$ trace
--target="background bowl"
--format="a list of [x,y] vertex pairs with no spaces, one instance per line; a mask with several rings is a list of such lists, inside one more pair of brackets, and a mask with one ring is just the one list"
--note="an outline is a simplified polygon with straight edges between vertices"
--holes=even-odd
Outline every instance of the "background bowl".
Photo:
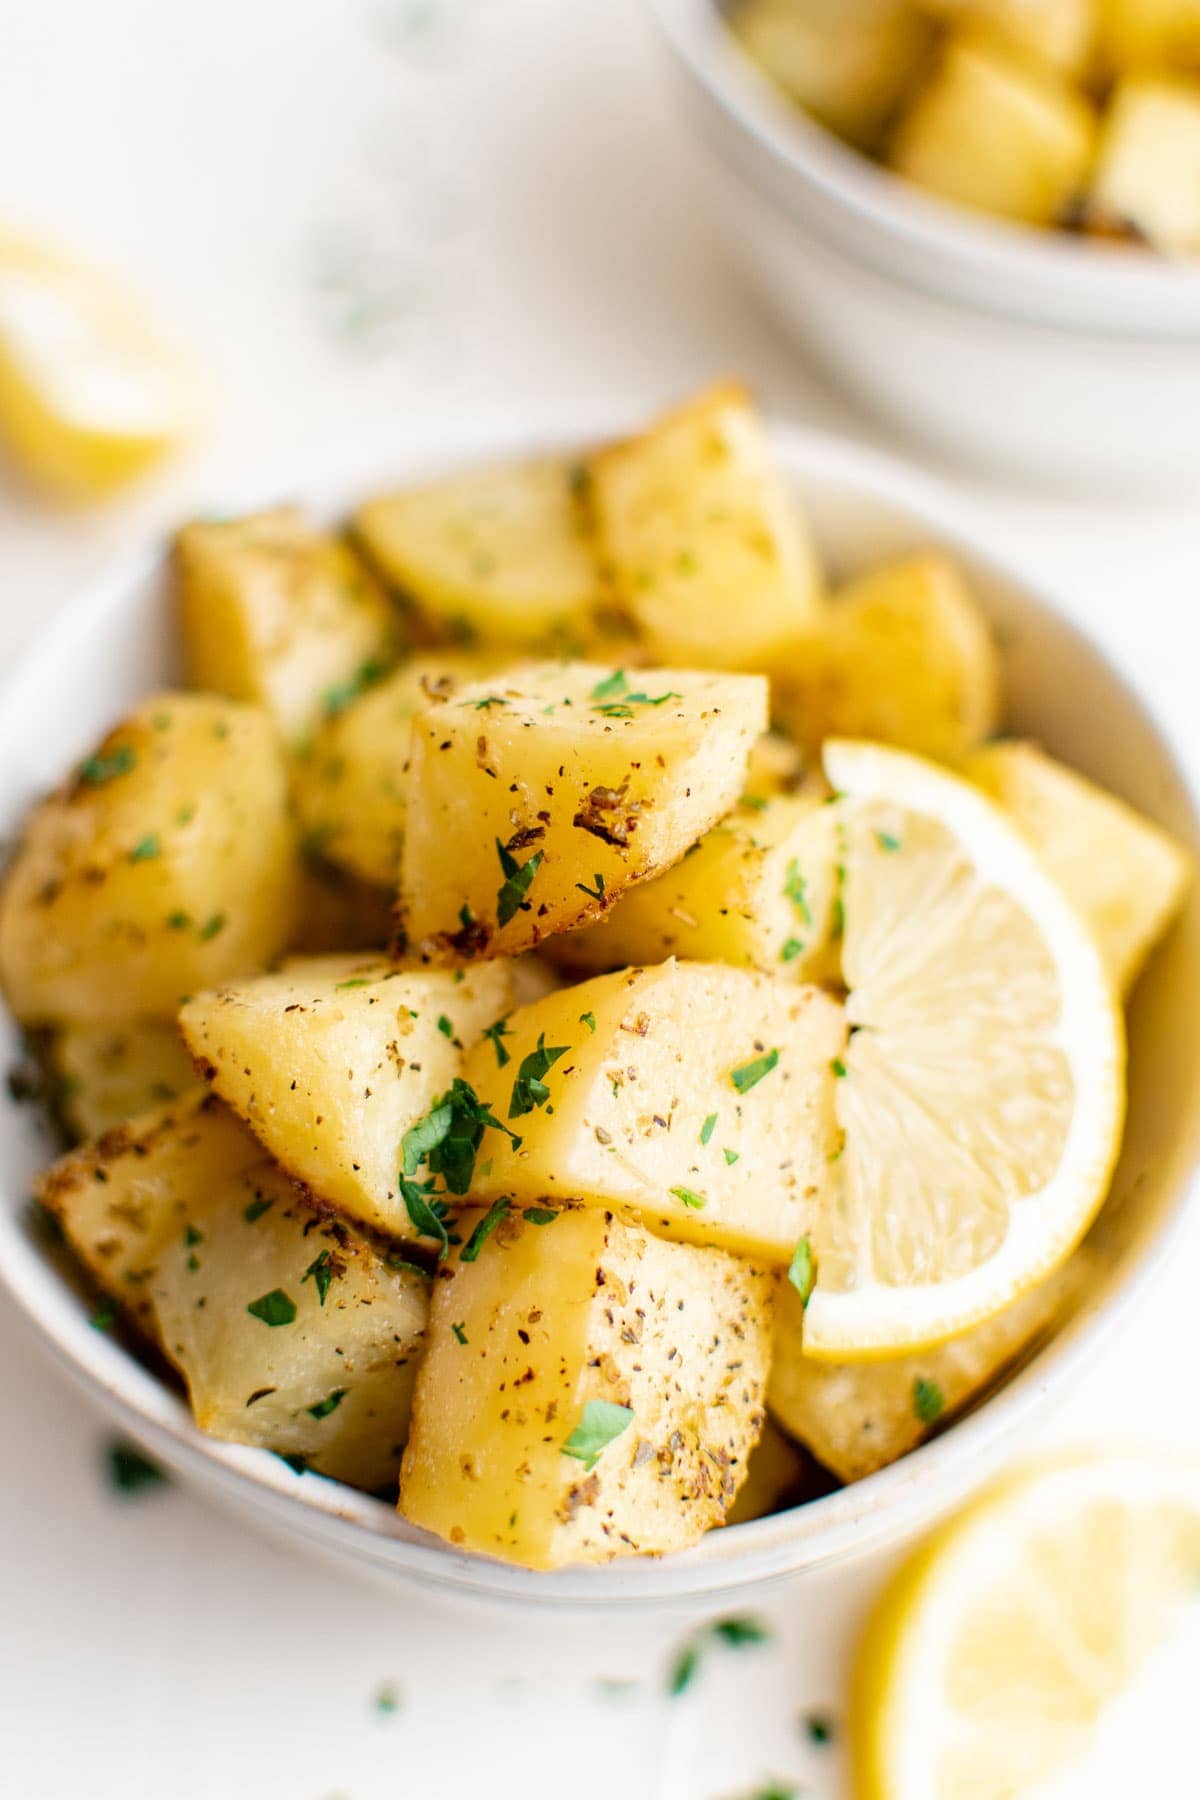
[[838,379],[898,428],[982,467],[1074,485],[1151,487],[1200,480],[1200,259],[1186,263],[1097,242],[1024,228],[941,202],[858,154],[798,110],[744,55],[726,28],[721,0],[650,0],[683,83],[689,116],[712,153],[713,195],[732,247],[779,316]]
[[[392,1581],[484,1600],[573,1607],[699,1606],[881,1545],[925,1523],[981,1480],[1112,1329],[1168,1252],[1199,1146],[1200,1076],[1194,1051],[1200,1004],[1200,901],[1199,897],[1141,980],[1131,1015],[1131,1096],[1124,1154],[1094,1238],[1101,1249],[1095,1282],[1072,1318],[1023,1370],[940,1437],[866,1481],[785,1513],[712,1533],[687,1554],[544,1575],[462,1555],[405,1525],[390,1506],[309,1474],[299,1476],[266,1452],[218,1442],[197,1430],[179,1396],[88,1320],[90,1309],[46,1244],[27,1200],[30,1178],[49,1148],[28,1108],[0,1101],[0,1283],[60,1365],[151,1453],[269,1532]],[[1095,648],[989,548],[985,533],[939,490],[886,459],[825,437],[779,428],[777,449],[835,576],[938,542],[958,556],[996,627],[1005,667],[1009,728],[1030,734],[1198,847],[1200,823],[1185,781],[1146,708]],[[27,803],[53,784],[118,714],[153,687],[177,679],[179,664],[161,551],[126,566],[79,602],[55,627],[0,694],[0,834],[10,838]],[[475,457],[587,442],[621,428],[618,420],[530,432],[517,444],[507,424],[410,443],[357,446],[235,498],[238,508],[293,497],[328,515],[387,479],[417,478]],[[6,1019],[0,1049],[16,1055],[19,1035]]]

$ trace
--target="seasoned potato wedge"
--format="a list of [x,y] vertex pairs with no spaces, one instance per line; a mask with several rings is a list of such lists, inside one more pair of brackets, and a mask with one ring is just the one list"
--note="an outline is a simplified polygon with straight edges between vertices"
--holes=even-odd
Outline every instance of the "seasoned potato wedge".
[[497,656],[465,651],[444,650],[416,656],[322,725],[293,762],[292,797],[304,832],[304,843],[315,853],[346,868],[366,882],[390,888],[397,882],[402,844],[413,717],[453,695],[459,687],[481,679],[497,667]]
[[589,464],[598,540],[611,580],[654,657],[684,667],[732,669],[765,667],[819,609],[820,576],[807,528],[776,467],[763,424],[743,389],[730,384],[707,391],[637,437],[600,452]]
[[395,616],[377,584],[344,542],[310,525],[296,508],[283,507],[225,522],[199,521],[183,528],[175,542],[178,601],[189,676],[194,685],[265,706],[286,738],[293,740],[385,668],[396,654]]
[[769,1273],[720,1252],[667,1243],[599,1208],[568,1206],[559,1211],[508,1212],[479,1248],[471,1237],[435,1283],[425,1359],[419,1371],[410,1440],[401,1475],[400,1508],[409,1520],[460,1547],[539,1569],[684,1548],[726,1517],[760,1428],[774,1285]]
[[837,808],[804,798],[783,797],[740,806],[701,840],[686,857],[664,875],[630,889],[601,923],[551,940],[550,951],[570,968],[595,972],[660,962],[671,956],[750,967],[796,981],[819,980],[832,973],[830,953],[837,913]]
[[1117,70],[1178,68],[1200,72],[1200,0],[1098,0],[1101,48],[1106,65]]
[[93,1138],[134,1117],[178,1098],[198,1083],[192,1061],[173,1019],[132,1018],[121,1021],[65,1024],[51,1033],[47,1053],[58,1110],[66,1127],[79,1139]]
[[521,465],[481,468],[415,488],[384,494],[365,503],[355,515],[355,530],[373,562],[438,631],[455,636],[478,636],[492,643],[544,651],[584,629],[602,591],[592,543],[584,480],[579,465],[548,457]]
[[670,1237],[726,1248],[773,1263],[786,1263],[829,1189],[829,1161],[837,1146],[833,1064],[846,1043],[842,1007],[818,989],[798,987],[734,968],[669,962],[653,969],[624,971],[563,990],[511,1016],[507,1033],[480,1044],[466,1059],[464,1076],[520,1138],[519,1144],[493,1128],[484,1133],[472,1193],[482,1201],[510,1195],[523,1204],[554,1195],[619,1206]]
[[776,1420],[843,1482],[857,1481],[900,1458],[980,1392],[1042,1334],[1081,1291],[1094,1254],[1083,1248],[1054,1274],[999,1313],[936,1348],[881,1361],[846,1363],[820,1361],[803,1355],[803,1306],[794,1287],[781,1283],[767,1401]]
[[990,629],[956,566],[940,553],[929,553],[878,569],[848,585],[829,606],[821,624],[797,644],[786,665],[780,667],[773,697],[774,709],[785,728],[812,751],[829,735],[873,738],[941,760],[957,762],[995,729],[999,710],[998,658]]
[[[1131,231],[1164,253],[1176,255],[1200,254],[1200,81],[1148,77],[1127,79],[1115,93],[1107,119],[1087,207],[1088,222],[1101,232]],[[1198,14],[1197,49],[1200,60],[1200,18]]]
[[1051,226],[1084,187],[1096,143],[1096,113],[1080,92],[1024,56],[986,38],[965,34],[950,41],[936,74],[919,90],[894,133],[889,160],[898,172],[949,201],[1036,226]]
[[470,687],[415,720],[400,882],[400,913],[410,954],[427,962],[460,962],[473,956],[517,953],[560,931],[599,917],[625,887],[671,866],[732,805],[741,791],[750,746],[767,722],[764,678],[655,669],[632,675],[590,664],[534,664],[492,683]]
[[240,1123],[211,1096],[200,1095],[108,1133],[56,1165],[38,1183],[39,1198],[60,1219],[69,1240],[99,1283],[183,1373],[198,1425],[219,1437],[270,1448],[354,1485],[375,1488],[395,1477],[407,1431],[413,1376],[428,1312],[428,1282],[419,1270],[388,1258],[367,1236],[311,1207]]
[[1034,845],[1048,869],[1093,931],[1118,990],[1128,993],[1151,950],[1180,909],[1193,875],[1192,859],[1170,836],[1117,799],[1028,743],[1008,742],[987,747],[970,760],[965,772],[997,801]]
[[872,147],[910,82],[916,77],[931,45],[932,27],[912,0],[744,0],[733,13],[730,24],[747,52],[791,99],[842,136],[863,148]]
[[958,25],[977,26],[1000,37],[1011,46],[1064,73],[1079,76],[1085,72],[1095,33],[1095,0],[920,0],[921,6],[932,16]]
[[261,968],[286,944],[292,929],[296,865],[282,754],[264,712],[216,696],[163,693],[144,702],[104,739],[67,786],[32,811],[0,897],[0,977],[14,1012],[28,1022],[126,1020],[131,1014],[171,1016],[188,992]]
[[370,1225],[402,1238],[416,1235],[398,1188],[402,1136],[459,1074],[463,1052],[511,1003],[510,977],[505,963],[487,964],[457,980],[450,972],[402,971],[380,960],[334,955],[292,961],[278,973],[192,998],[180,1013],[180,1027],[203,1075],[285,1169],[327,1202]]

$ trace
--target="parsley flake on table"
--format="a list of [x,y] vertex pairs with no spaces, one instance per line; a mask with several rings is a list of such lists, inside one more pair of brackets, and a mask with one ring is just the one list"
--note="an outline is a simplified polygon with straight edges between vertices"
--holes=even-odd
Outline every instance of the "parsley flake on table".
[[714,1621],[699,1628],[682,1645],[672,1660],[668,1670],[667,1689],[670,1697],[678,1697],[690,1687],[699,1671],[704,1652],[711,1645],[718,1644],[735,1649],[761,1646],[769,1642],[772,1634],[769,1626],[763,1621],[750,1615],[736,1615]]
[[739,1094],[743,1095],[749,1091],[778,1065],[780,1051],[775,1048],[732,1070],[730,1076],[732,1084]]
[[109,1484],[120,1494],[131,1495],[151,1487],[169,1483],[170,1478],[160,1466],[149,1459],[135,1446],[124,1440],[114,1440],[107,1448],[106,1459]]
[[289,1325],[294,1322],[296,1315],[296,1304],[283,1290],[276,1288],[249,1303],[246,1309],[249,1314],[257,1318],[270,1327]]
[[630,1407],[599,1399],[593,1399],[586,1402],[578,1423],[562,1446],[562,1453],[583,1462],[585,1471],[590,1472],[596,1465],[603,1451],[625,1433],[634,1421],[634,1412]]
[[497,838],[495,842],[504,880],[497,893],[497,922],[500,927],[506,926],[526,902],[526,896],[543,861],[544,851],[536,850],[522,866]]

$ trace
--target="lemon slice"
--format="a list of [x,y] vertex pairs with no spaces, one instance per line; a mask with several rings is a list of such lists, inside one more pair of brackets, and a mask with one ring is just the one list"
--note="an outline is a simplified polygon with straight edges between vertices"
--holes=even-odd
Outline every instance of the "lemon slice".
[[1112,1793],[1103,1780],[1076,1787],[1065,1774],[1118,1741],[1118,1715],[1168,1680],[1171,1642],[1190,1653],[1200,1613],[1200,1465],[1145,1456],[1113,1455],[1067,1460],[1011,1476],[944,1528],[899,1571],[868,1624],[854,1678],[849,1730],[859,1800],[1013,1800],[1016,1796]]
[[837,1072],[836,1105],[844,1136],[832,1195],[815,1232],[819,1276],[805,1318],[805,1353],[840,1360],[870,1359],[937,1344],[996,1312],[1047,1276],[1078,1242],[1104,1197],[1119,1145],[1124,1111],[1124,1037],[1121,1011],[1094,940],[1032,850],[992,803],[970,785],[921,758],[875,744],[831,740],[824,749],[825,772],[841,798],[837,834],[843,929],[842,970],[852,1037]]
[[0,236],[0,431],[23,470],[48,486],[79,497],[98,496],[138,476],[188,435],[198,418],[197,387],[186,365],[146,320],[139,305],[107,278],[35,243]]

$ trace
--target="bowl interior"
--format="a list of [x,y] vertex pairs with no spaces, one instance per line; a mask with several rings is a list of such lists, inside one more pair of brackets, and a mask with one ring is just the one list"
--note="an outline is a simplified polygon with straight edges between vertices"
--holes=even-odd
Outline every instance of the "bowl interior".
[[[1193,1021],[1200,1013],[1200,896],[1155,958],[1139,987],[1130,1019],[1131,1089],[1125,1148],[1108,1203],[1093,1233],[1101,1249],[1094,1286],[1050,1344],[964,1420],[887,1471],[789,1512],[715,1532],[685,1555],[544,1576],[457,1554],[410,1528],[386,1505],[310,1475],[299,1477],[268,1453],[220,1443],[197,1432],[181,1400],[111,1339],[88,1325],[88,1307],[46,1249],[27,1202],[30,1179],[49,1149],[28,1109],[0,1101],[0,1281],[65,1368],[156,1453],[223,1499],[293,1538],[348,1555],[379,1573],[497,1600],[608,1606],[707,1598],[841,1558],[909,1528],[976,1482],[1051,1384],[1085,1360],[1098,1332],[1108,1329],[1165,1250],[1196,1155],[1200,1096]],[[943,494],[886,460],[818,436],[779,430],[778,451],[812,519],[831,571],[841,575],[937,541],[960,556],[997,630],[1005,666],[1009,730],[1029,734],[1200,849],[1200,823],[1186,783],[1146,709],[1098,650],[996,560],[978,531]],[[0,834],[10,839],[26,805],[49,787],[130,702],[179,675],[163,558],[155,553],[118,572],[57,623],[0,696]],[[331,515],[373,486],[515,447],[504,426],[405,447],[392,441],[278,480],[239,505],[294,496]],[[532,433],[518,449],[584,441],[596,431]],[[0,1025],[0,1050],[15,1058],[19,1036],[6,1018]]]

